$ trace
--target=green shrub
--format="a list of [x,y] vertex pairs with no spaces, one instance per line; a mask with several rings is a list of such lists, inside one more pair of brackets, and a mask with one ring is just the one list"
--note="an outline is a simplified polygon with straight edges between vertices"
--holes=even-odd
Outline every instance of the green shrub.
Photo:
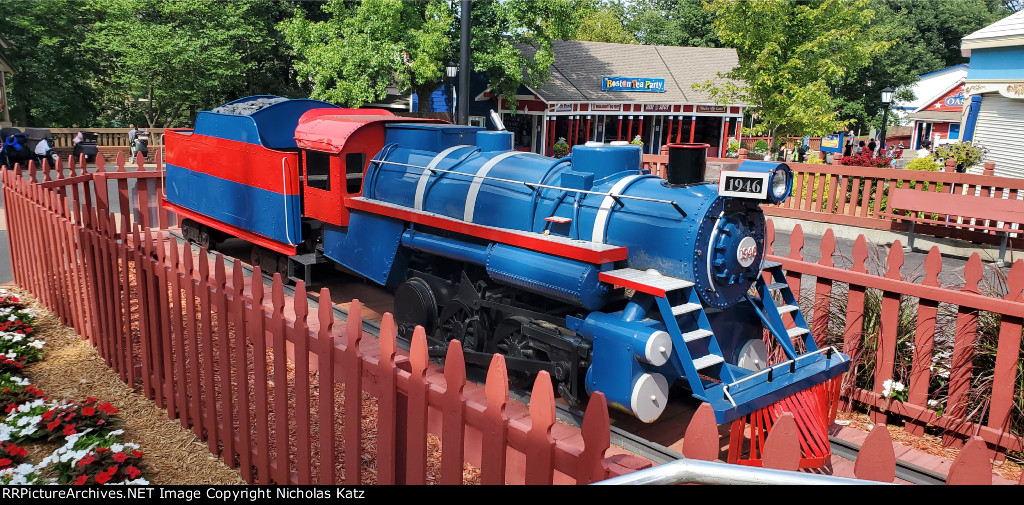
[[984,161],[987,154],[987,149],[978,145],[974,145],[970,142],[960,142],[952,144],[948,144],[941,146],[936,149],[936,154],[939,159],[945,160],[953,157],[957,161],[956,172],[964,172],[968,169]]
[[911,161],[905,168],[909,170],[928,171],[939,171],[940,167],[939,163],[927,157],[920,157],[922,158],[917,158]]
[[554,144],[553,149],[553,153],[555,158],[561,158],[565,157],[568,153],[569,149],[568,143],[564,137],[560,137],[558,141]]
[[748,159],[761,160],[768,153],[769,147],[768,143],[764,139],[760,139],[755,142],[753,147],[749,150],[748,155]]

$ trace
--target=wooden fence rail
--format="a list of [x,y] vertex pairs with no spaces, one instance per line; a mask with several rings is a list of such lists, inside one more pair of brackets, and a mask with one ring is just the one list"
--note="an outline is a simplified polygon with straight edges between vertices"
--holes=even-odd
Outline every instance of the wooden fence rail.
[[[165,232],[175,218],[153,204],[162,190],[161,171],[146,171],[140,160],[132,171],[121,156],[111,172],[101,158],[94,174],[72,161],[66,166],[5,170],[1,174],[15,281],[95,346],[108,365],[208,444],[208,448],[253,483],[463,483],[466,463],[480,470],[480,483],[586,483],[629,472],[651,464],[610,444],[608,406],[600,392],[591,398],[580,430],[554,421],[554,396],[549,377],[543,371],[536,381],[529,407],[510,400],[504,358],[495,355],[483,386],[466,381],[461,345],[450,346],[444,370],[429,363],[424,333],[416,330],[408,354],[398,350],[394,321],[385,313],[379,339],[362,333],[361,305],[354,301],[346,321],[337,321],[328,302],[311,311],[302,282],[289,301],[277,274],[267,292],[258,268],[252,277],[243,274],[242,265],[180,243]],[[843,271],[853,277],[842,277],[826,264],[805,264],[797,254],[783,260],[797,289],[802,275],[816,275],[819,283],[843,282],[944,303],[946,294],[925,296],[902,281]],[[1002,315],[1008,356],[1019,351],[1021,306],[1019,298],[1022,268],[1019,262],[1011,276],[1016,295],[989,303],[970,293],[958,294],[961,310],[997,309]],[[687,427],[682,453],[701,460],[720,457],[721,439],[710,408],[703,404]],[[859,477],[893,482],[895,455],[887,438],[865,445],[854,471]],[[790,449],[798,444],[795,424],[780,421],[767,440],[763,461],[768,468],[797,469]],[[988,483],[993,478],[985,465],[963,463],[986,458],[981,438],[967,444],[954,466],[949,481]],[[994,413],[980,432],[985,441],[1019,449],[1020,439],[1006,434],[1003,421]],[[856,390],[857,398],[883,410],[912,413],[913,401],[884,405],[873,391]],[[918,419],[966,434],[941,418],[924,416]],[[874,430],[871,440],[887,437],[886,430]],[[1007,360],[1001,357],[997,366],[1006,374]],[[322,289],[320,300],[330,300],[329,290]]]
[[[800,293],[804,277],[814,277],[814,289],[803,289],[799,302],[811,315],[812,333],[824,342],[831,333],[845,352],[861,363],[873,362],[872,369],[865,371],[870,383],[859,387],[850,376],[843,396],[870,405],[874,422],[883,422],[888,412],[905,417],[908,432],[920,435],[927,424],[945,429],[945,443],[957,445],[967,436],[977,435],[994,447],[1018,451],[1023,449],[1020,434],[1010,434],[1010,428],[1019,417],[1013,402],[1022,395],[1016,382],[1024,316],[1024,259],[1014,263],[1005,282],[1006,293],[1000,298],[980,294],[983,268],[978,253],[971,256],[964,270],[965,285],[960,290],[940,288],[937,278],[943,268],[938,248],[933,246],[925,262],[923,281],[904,278],[899,271],[905,261],[899,240],[890,249],[886,259],[875,265],[868,265],[869,249],[863,234],[854,244],[851,267],[834,266],[835,239],[830,229],[821,240],[821,259],[816,263],[803,261],[804,236],[799,225],[791,232],[789,257],[773,257],[774,227],[769,220],[767,244],[769,257],[782,263],[794,293]],[[975,361],[994,358],[988,389],[974,389],[975,398],[971,402],[972,385],[985,378],[974,373]],[[891,379],[907,385],[907,398],[903,401],[883,396],[884,382]],[[880,294],[880,303],[868,300],[869,290]],[[868,274],[868,266],[885,272],[884,276]],[[994,322],[983,326],[978,323],[983,316]],[[988,398],[987,411],[977,412]],[[836,313],[846,316],[837,321]]]
[[[978,198],[978,205],[984,205],[985,199],[1000,198],[1015,200],[1024,200],[1024,179],[993,176],[994,163],[986,163],[983,174],[957,173],[949,163],[943,173],[886,168],[798,163],[786,162],[794,173],[793,195],[780,205],[766,205],[762,207],[766,215],[873,229],[903,232],[909,228],[907,224],[882,215],[892,211],[887,204],[887,194],[894,188],[906,188],[918,191],[934,191],[953,192]],[[1013,230],[1024,224],[1020,223],[1000,223],[949,216],[949,225],[916,224],[915,232],[940,237],[948,237],[983,244],[999,244],[1000,239],[995,232],[974,229],[969,225],[998,226]],[[643,167],[663,178],[668,159],[667,155],[644,155]],[[732,170],[743,159],[708,158],[708,162],[722,164],[722,170]],[[1013,239],[1021,234],[1010,232]],[[1010,249],[1015,244],[1011,238]]]

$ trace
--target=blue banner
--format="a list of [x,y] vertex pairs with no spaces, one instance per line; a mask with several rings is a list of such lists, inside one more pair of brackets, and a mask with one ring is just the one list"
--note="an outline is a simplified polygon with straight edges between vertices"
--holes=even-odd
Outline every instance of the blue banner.
[[607,91],[629,91],[652,92],[665,92],[665,79],[661,78],[626,77],[602,76],[602,85],[601,89]]
[[840,133],[822,137],[820,150],[826,152],[841,153],[843,150],[843,142],[844,134]]

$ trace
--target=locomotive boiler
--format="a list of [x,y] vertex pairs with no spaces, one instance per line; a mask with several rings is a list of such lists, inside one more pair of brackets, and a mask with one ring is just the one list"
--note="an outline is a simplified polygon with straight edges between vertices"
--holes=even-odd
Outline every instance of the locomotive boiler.
[[[237,236],[256,244],[253,260],[306,280],[315,265],[330,264],[394,290],[399,333],[408,338],[416,325],[424,327],[438,356],[453,339],[462,343],[467,362],[486,366],[494,352],[504,353],[512,381],[526,385],[537,372],[548,371],[565,401],[575,403],[600,390],[613,405],[648,423],[657,419],[666,408],[670,387],[678,384],[711,405],[722,424],[844,373],[850,358],[830,348],[818,349],[778,263],[764,261],[765,221],[760,204],[781,202],[791,193],[792,173],[784,163],[744,161],[735,171],[723,172],[718,184],[704,182],[704,149],[694,145],[671,146],[667,179],[643,173],[639,146],[586,143],[561,160],[512,150],[512,133],[395,116],[383,111],[342,109],[323,102],[263,96],[243,99],[198,116],[195,129],[166,133],[167,208],[182,216],[185,237],[212,247],[222,237]],[[768,334],[786,355],[780,363],[770,363],[763,335]]]

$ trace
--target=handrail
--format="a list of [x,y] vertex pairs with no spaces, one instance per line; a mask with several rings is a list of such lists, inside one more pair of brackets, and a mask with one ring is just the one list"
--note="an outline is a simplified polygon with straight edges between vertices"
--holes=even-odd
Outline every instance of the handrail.
[[795,371],[796,364],[799,360],[823,353],[827,353],[827,359],[831,359],[833,354],[839,355],[839,363],[843,362],[842,354],[833,346],[830,346],[825,348],[798,356],[796,358],[785,361],[743,377],[724,386],[723,391],[726,397],[735,408],[737,406],[729,392],[730,388],[759,376],[766,374],[772,375],[775,369],[787,366],[791,367],[791,374]]
[[729,485],[867,485],[892,484],[887,483],[791,471],[746,466],[683,458],[678,460],[594,483],[591,485],[664,485],[687,484]]
[[486,176],[482,176],[474,174],[427,167],[386,160],[373,159],[369,162],[378,163],[385,163],[431,171],[430,172],[435,175],[438,173],[445,173],[459,175],[487,180],[517,184],[523,184],[532,191],[536,191],[536,188],[543,188],[564,191],[599,195],[612,198],[619,205],[624,206],[620,198],[659,203],[670,204],[684,219],[687,215],[676,201],[636,196],[586,190],[574,188],[569,188],[558,186]]

